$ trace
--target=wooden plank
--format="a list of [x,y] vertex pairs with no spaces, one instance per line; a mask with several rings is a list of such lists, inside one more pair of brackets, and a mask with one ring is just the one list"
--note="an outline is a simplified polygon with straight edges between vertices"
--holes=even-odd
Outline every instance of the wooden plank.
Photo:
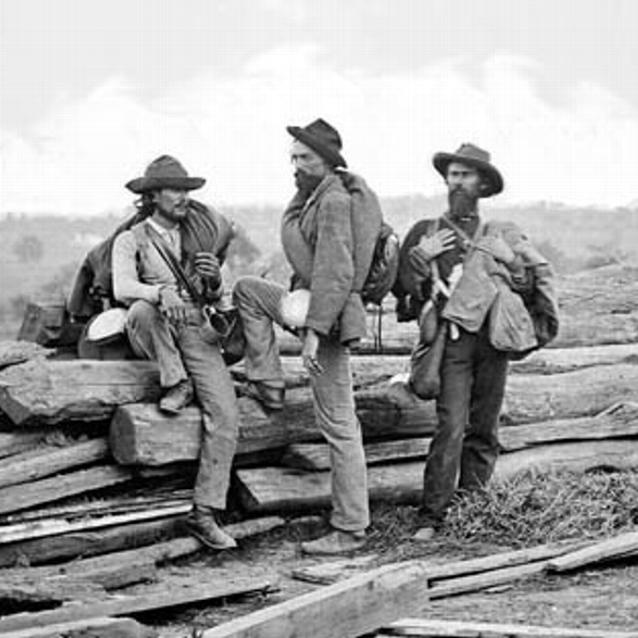
[[421,609],[427,598],[427,576],[422,567],[413,563],[383,566],[382,567],[338,583],[255,612],[205,631],[201,638],[336,638],[352,638],[364,634],[405,614],[404,609]]
[[71,601],[90,601],[105,596],[106,592],[101,586],[78,577],[55,577],[44,579],[34,574],[25,573],[18,575],[3,572],[0,581],[0,600],[23,604],[61,603]]
[[[431,438],[414,438],[364,444],[365,450],[366,462],[368,466],[384,463],[420,459],[425,459],[430,444]],[[281,460],[281,464],[287,467],[315,471],[327,470],[331,468],[329,446],[324,443],[294,444],[288,446]]]
[[0,638],[157,638],[157,631],[143,625],[131,618],[107,618],[93,618],[63,623],[57,623],[46,626],[0,633]]
[[257,592],[267,592],[271,585],[268,581],[251,578],[239,578],[230,582],[173,588],[167,591],[165,587],[154,590],[150,588],[149,594],[134,596],[119,596],[96,601],[92,603],[69,604],[57,609],[30,613],[21,613],[0,617],[0,635],[5,632],[102,616],[123,615],[186,605]]
[[112,526],[100,529],[74,531],[59,535],[0,544],[0,567],[11,567],[19,565],[38,565],[81,557],[86,557],[124,550],[134,547],[140,547],[173,538],[183,532],[183,515],[179,515],[153,520]]
[[632,402],[618,403],[596,416],[554,420],[537,423],[502,427],[499,431],[499,442],[506,451],[512,451],[536,444],[563,441],[594,440],[638,436],[638,403]]
[[[295,469],[278,467],[266,467],[236,470],[239,498],[247,511],[261,513],[314,509],[330,505],[330,472],[307,472]],[[555,469],[569,469],[580,471],[602,466],[626,469],[638,466],[638,439],[619,439],[591,442],[562,443],[551,445],[543,445],[500,455],[496,463],[494,479],[507,479],[522,471],[533,468],[543,471]],[[423,462],[409,462],[392,465],[368,467],[368,487],[371,500],[391,500],[408,503],[415,502],[420,498],[423,478]]]
[[638,532],[629,532],[594,544],[590,546],[551,560],[547,566],[549,572],[562,572],[576,569],[581,567],[638,553]]
[[103,465],[84,470],[75,471],[65,474],[15,486],[0,488],[0,514],[14,512],[45,503],[49,503],[70,496],[122,483],[132,479],[133,475],[129,469],[108,465]]
[[573,471],[583,471],[598,467],[608,467],[618,469],[630,469],[638,466],[638,439],[618,439],[609,440],[573,442],[541,445],[501,455],[498,460],[495,467],[494,478],[504,479],[512,476],[522,470],[534,468],[543,472],[559,469],[569,469]]
[[152,510],[109,516],[98,517],[94,519],[69,521],[57,519],[42,520],[25,523],[17,523],[0,526],[0,544],[8,543],[69,533],[103,528],[108,527],[184,514],[191,509],[191,503],[185,503],[168,507],[158,507]]
[[538,561],[509,567],[443,580],[429,589],[429,596],[432,600],[475,591],[511,582],[537,574],[543,573],[548,561]]
[[430,581],[434,583],[455,577],[473,574],[540,561],[544,561],[568,554],[589,544],[587,541],[566,541],[557,543],[539,545],[534,547],[508,551],[477,558],[441,564],[429,565],[428,570]]
[[408,636],[428,638],[484,638],[488,636],[492,638],[638,638],[638,632],[628,632],[605,629],[592,629],[536,626],[517,624],[489,623],[470,621],[453,621],[419,618],[408,618],[399,620],[382,629],[376,636]]
[[47,446],[38,449],[36,453],[30,453],[15,456],[3,462],[0,468],[0,488],[36,480],[69,469],[105,459],[109,453],[108,442],[106,438],[97,438],[61,447]]
[[94,361],[86,360],[64,361],[44,361],[29,361],[10,367],[0,372],[0,407],[16,425],[45,424],[55,424],[63,421],[76,419],[84,421],[108,419],[119,405],[144,401],[157,401],[160,392],[159,377],[156,363],[141,361]]
[[27,431],[0,432],[0,458],[2,458],[21,453],[27,450],[32,449],[38,445],[51,431],[50,429],[39,429]]

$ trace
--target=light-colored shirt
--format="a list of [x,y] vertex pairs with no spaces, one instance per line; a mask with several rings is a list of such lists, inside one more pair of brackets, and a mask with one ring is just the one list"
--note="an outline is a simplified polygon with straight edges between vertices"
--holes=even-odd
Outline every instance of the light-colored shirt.
[[[134,229],[130,229],[117,236],[113,244],[112,263],[113,293],[116,299],[128,305],[139,299],[145,300],[153,304],[159,304],[159,291],[162,286],[171,286],[177,289],[177,281],[164,260],[152,244],[148,242],[138,245]],[[148,219],[138,224],[135,228],[140,227],[144,224],[152,224],[154,228],[158,230],[170,245],[173,244],[165,234],[171,232]],[[178,229],[176,229],[178,246],[174,252],[179,258],[181,251],[181,243]]]

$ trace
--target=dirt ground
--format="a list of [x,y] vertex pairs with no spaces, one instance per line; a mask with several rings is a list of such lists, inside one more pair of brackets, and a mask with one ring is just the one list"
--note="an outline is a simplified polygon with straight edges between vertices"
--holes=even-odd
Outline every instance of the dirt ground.
[[[638,561],[631,563],[618,563],[598,569],[579,572],[568,576],[541,576],[485,591],[432,601],[424,601],[422,607],[413,616],[451,620],[471,620],[489,622],[505,622],[582,628],[638,630]],[[273,594],[248,596],[219,603],[185,608],[139,617],[141,621],[154,627],[166,638],[192,638],[202,631],[234,618],[316,589],[319,586],[291,578],[291,570],[323,562],[315,558],[304,557],[299,550],[299,541],[316,535],[316,522],[311,525],[287,527],[258,539],[247,541],[236,551],[215,555],[203,552],[179,563],[163,568],[160,573],[161,585],[178,586],[182,583],[224,581],[230,578],[249,576],[257,580],[266,579],[279,589]],[[435,543],[427,548],[416,547],[408,541],[401,542],[390,550],[375,551],[373,533],[371,550],[362,550],[357,557],[373,553],[377,556],[371,567],[386,562],[418,557],[437,563],[504,551],[508,547],[482,546],[466,551],[445,543]]]

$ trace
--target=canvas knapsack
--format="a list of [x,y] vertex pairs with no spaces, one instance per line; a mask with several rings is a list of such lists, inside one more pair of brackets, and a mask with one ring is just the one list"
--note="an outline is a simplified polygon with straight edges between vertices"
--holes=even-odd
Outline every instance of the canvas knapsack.
[[362,302],[379,304],[392,287],[398,273],[399,257],[399,241],[391,226],[385,222],[379,201],[375,193],[360,176],[342,170],[339,174],[343,183],[351,198],[352,234],[353,232],[355,272],[353,288],[361,293]]
[[397,235],[389,224],[384,221],[377,239],[370,269],[361,293],[363,303],[372,303],[380,305],[383,299],[391,290],[397,277],[399,264],[400,243]]

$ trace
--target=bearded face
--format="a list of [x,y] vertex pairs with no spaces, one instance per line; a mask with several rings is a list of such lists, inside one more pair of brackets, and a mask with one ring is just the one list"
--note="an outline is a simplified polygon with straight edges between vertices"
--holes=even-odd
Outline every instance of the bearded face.
[[458,220],[477,216],[477,205],[481,192],[483,180],[481,175],[477,169],[471,166],[458,162],[451,162],[448,167],[447,172],[446,181],[448,188],[448,197],[450,214],[453,218]]

